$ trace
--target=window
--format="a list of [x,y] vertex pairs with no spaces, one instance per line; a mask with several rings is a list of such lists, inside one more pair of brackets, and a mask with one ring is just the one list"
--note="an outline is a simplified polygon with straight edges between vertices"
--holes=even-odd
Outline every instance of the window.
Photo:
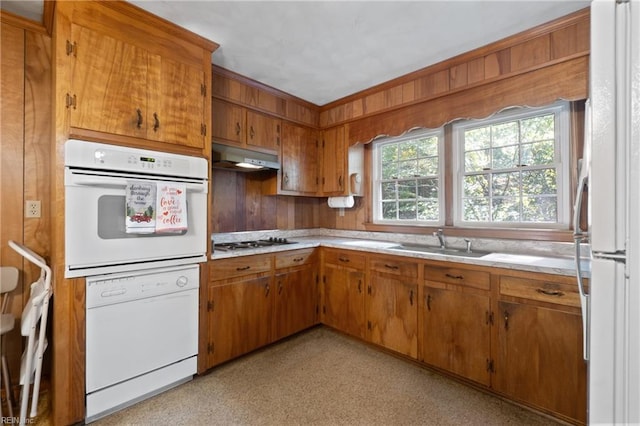
[[462,226],[522,226],[567,227],[569,222],[567,201],[568,191],[569,113],[567,103],[563,102],[544,108],[527,108],[501,113],[487,120],[464,121],[453,126],[456,167],[454,194],[454,224]]
[[442,204],[443,194],[442,163],[442,147],[443,134],[440,130],[415,133],[405,137],[385,139],[375,142],[373,149],[374,201],[374,223],[417,225],[435,225],[443,223]]

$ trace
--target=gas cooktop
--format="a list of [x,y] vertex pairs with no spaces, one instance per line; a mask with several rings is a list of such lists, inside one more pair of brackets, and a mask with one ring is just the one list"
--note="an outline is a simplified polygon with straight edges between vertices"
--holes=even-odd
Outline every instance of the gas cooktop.
[[290,241],[285,238],[271,237],[268,239],[257,240],[251,241],[235,242],[223,243],[214,244],[214,250],[227,251],[239,250],[273,246],[290,244],[294,244],[297,242]]

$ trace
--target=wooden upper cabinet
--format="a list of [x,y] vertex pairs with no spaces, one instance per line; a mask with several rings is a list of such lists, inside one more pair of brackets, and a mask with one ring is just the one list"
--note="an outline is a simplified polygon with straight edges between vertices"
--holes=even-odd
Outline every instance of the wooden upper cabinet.
[[294,195],[315,195],[318,187],[318,151],[317,132],[313,129],[301,126],[288,122],[284,122],[282,126],[282,142],[281,157],[280,184],[278,193]]
[[68,110],[68,122],[62,120],[62,114],[56,113],[57,132],[85,135],[99,132],[107,135],[93,135],[104,140],[119,140],[109,135],[142,139],[201,149],[210,146],[208,136],[210,95],[207,82],[210,75],[210,54],[218,46],[165,22],[153,25],[154,18],[134,6],[118,2],[59,2],[56,6],[56,101]]
[[321,155],[322,161],[320,170],[321,188],[322,195],[347,195],[349,186],[347,180],[347,157],[344,126],[340,126],[322,131],[322,150]]
[[262,151],[279,152],[281,141],[281,120],[237,105],[214,98],[212,104],[213,142],[234,146]]

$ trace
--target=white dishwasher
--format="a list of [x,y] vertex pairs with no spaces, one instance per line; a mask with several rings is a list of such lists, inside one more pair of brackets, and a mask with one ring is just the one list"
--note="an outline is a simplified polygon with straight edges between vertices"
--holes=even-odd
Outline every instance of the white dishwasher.
[[191,379],[197,370],[198,334],[199,265],[187,265],[89,277],[86,281],[86,421],[90,422]]

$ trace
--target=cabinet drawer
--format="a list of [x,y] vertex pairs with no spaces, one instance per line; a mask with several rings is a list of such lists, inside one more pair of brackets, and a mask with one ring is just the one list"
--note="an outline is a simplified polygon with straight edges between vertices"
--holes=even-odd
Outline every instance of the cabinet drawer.
[[406,277],[417,277],[418,267],[417,263],[407,262],[390,257],[383,258],[373,258],[370,262],[370,269],[378,272],[389,273]]
[[484,290],[490,290],[490,274],[487,272],[451,267],[439,267],[425,266],[425,281],[433,281],[452,284],[468,286]]
[[578,291],[577,284],[573,284],[548,280],[543,280],[505,276],[500,276],[500,295],[516,297],[574,307],[580,307],[580,299]]
[[350,251],[341,251],[329,250],[325,252],[324,259],[325,263],[335,264],[357,269],[364,269],[365,265],[365,256],[362,254]]
[[245,256],[234,258],[216,260],[210,264],[210,279],[211,281],[230,278],[247,275],[271,271],[272,255],[260,255],[258,256]]
[[298,250],[281,253],[276,254],[276,269],[286,268],[298,266],[307,264],[312,263],[315,259],[314,253],[314,249],[301,249],[303,250]]

